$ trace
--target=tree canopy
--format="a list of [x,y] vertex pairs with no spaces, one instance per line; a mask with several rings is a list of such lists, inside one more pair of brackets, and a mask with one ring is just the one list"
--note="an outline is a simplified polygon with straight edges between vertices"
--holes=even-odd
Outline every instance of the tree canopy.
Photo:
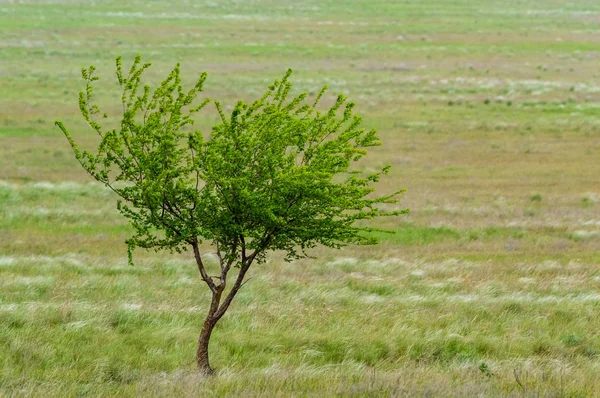
[[[82,116],[101,139],[96,153],[80,150],[73,137],[61,122],[55,122],[67,138],[79,163],[94,178],[112,189],[119,197],[117,208],[133,225],[134,235],[127,240],[130,263],[134,248],[178,251],[192,249],[202,279],[212,291],[212,299],[198,345],[197,362],[204,373],[212,373],[208,360],[208,342],[214,325],[223,315],[243,283],[245,275],[252,263],[264,261],[268,251],[283,250],[287,261],[308,256],[307,250],[319,244],[338,249],[347,244],[374,244],[377,240],[367,233],[374,228],[355,223],[379,217],[400,215],[408,210],[386,209],[398,202],[402,189],[381,196],[375,196],[373,184],[389,171],[389,165],[368,174],[353,166],[367,153],[367,148],[381,144],[375,131],[361,128],[362,118],[353,113],[354,104],[341,93],[329,109],[319,110],[318,104],[325,92],[325,86],[311,103],[307,101],[307,92],[291,96],[290,69],[281,79],[274,82],[260,98],[251,103],[238,101],[230,115],[226,115],[220,102],[214,101],[220,120],[207,135],[194,127],[194,115],[205,107],[211,100],[196,100],[207,78],[204,72],[189,91],[183,89],[179,63],[155,90],[141,83],[142,74],[150,65],[137,56],[126,77],[123,71],[121,58],[116,58],[117,78],[122,90],[122,115],[118,128],[107,129],[100,122],[108,117],[94,102],[94,84],[98,79],[93,66],[81,71],[86,86],[78,98]],[[221,275],[210,277],[199,249],[203,241],[208,241],[216,247]],[[238,268],[234,282],[223,299],[231,268]]]
[[375,130],[363,130],[361,117],[353,114],[354,103],[341,94],[328,110],[318,111],[317,106],[325,91],[325,86],[311,103],[306,102],[306,92],[290,98],[290,71],[271,85],[261,98],[251,103],[238,101],[230,115],[226,115],[220,102],[214,101],[222,121],[207,136],[193,128],[193,115],[209,103],[208,98],[194,105],[206,79],[204,72],[189,91],[183,90],[179,64],[153,93],[148,85],[141,87],[140,80],[149,63],[143,64],[138,56],[126,77],[123,73],[121,58],[117,58],[117,77],[123,91],[122,99],[123,113],[120,128],[105,131],[99,121],[100,109],[93,101],[93,82],[97,80],[93,66],[81,72],[86,84],[85,91],[80,94],[79,105],[85,119],[101,138],[96,154],[80,150],[62,123],[56,123],[66,135],[82,167],[97,180],[113,189],[121,197],[117,207],[134,228],[136,234],[127,240],[130,251],[137,247],[185,251],[194,240],[204,239],[217,244],[223,257],[239,266],[245,253],[261,261],[268,250],[284,250],[288,259],[306,256],[306,250],[319,244],[335,248],[351,243],[364,244],[377,243],[368,233],[373,228],[355,225],[356,221],[401,214],[407,210],[385,210],[378,205],[398,203],[401,190],[373,198],[373,184],[389,171],[389,165],[373,173],[364,173],[350,166],[366,154],[366,148],[381,145]]

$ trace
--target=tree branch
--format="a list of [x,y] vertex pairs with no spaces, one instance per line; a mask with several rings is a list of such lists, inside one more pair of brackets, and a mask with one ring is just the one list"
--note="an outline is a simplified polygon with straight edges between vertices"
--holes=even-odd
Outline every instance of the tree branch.
[[222,317],[227,310],[233,299],[243,284],[245,275],[248,270],[258,254],[265,250],[268,245],[272,239],[274,231],[265,237],[263,241],[259,247],[248,257],[243,262],[235,282],[231,290],[214,316],[218,319]]
[[218,288],[207,274],[206,270],[201,258],[199,251],[198,244],[197,240],[194,239],[193,241],[189,242],[193,249],[198,268],[200,272],[201,276],[204,281],[209,287],[212,292],[216,294],[219,289]]
[[216,239],[215,243],[216,245],[217,254],[219,261],[222,272],[224,269],[224,263],[222,255],[220,249],[219,243]]
[[241,267],[239,273],[233,286],[231,290],[228,294],[223,302],[215,314],[215,317],[217,320],[221,318],[227,310],[233,299],[239,290],[242,284],[244,277],[250,266],[252,261]]
[[246,259],[246,246],[245,239],[243,235],[240,235],[239,239],[241,243],[241,249],[242,259],[242,263],[245,263]]

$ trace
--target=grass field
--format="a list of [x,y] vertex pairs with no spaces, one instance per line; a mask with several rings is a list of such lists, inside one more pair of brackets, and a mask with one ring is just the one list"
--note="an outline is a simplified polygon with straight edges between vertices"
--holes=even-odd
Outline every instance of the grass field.
[[[519,0],[345,1],[172,1],[26,1],[0,3],[0,396],[322,396],[592,397],[600,395],[600,3],[596,1]],[[127,266],[125,239],[131,230],[115,210],[115,197],[82,171],[53,120],[61,119],[89,149],[97,142],[79,115],[77,101],[82,66],[96,65],[105,84],[96,94],[108,113],[118,111],[114,59],[120,53],[128,63],[137,52],[154,64],[147,76],[155,83],[178,61],[188,82],[207,70],[206,96],[222,99],[230,110],[238,98],[252,100],[291,66],[295,88],[316,94],[324,83],[331,87],[325,102],[331,103],[340,90],[356,101],[368,127],[377,127],[384,143],[363,163],[366,168],[392,163],[391,176],[379,185],[382,192],[405,187],[404,204],[412,213],[380,225],[397,230],[395,235],[383,235],[380,246],[314,251],[316,258],[287,264],[275,253],[266,265],[250,270],[251,278],[217,328],[210,346],[218,377],[204,379],[194,371],[194,351],[209,297],[189,256],[136,252],[136,266]],[[206,129],[218,119],[212,109],[197,122]]]

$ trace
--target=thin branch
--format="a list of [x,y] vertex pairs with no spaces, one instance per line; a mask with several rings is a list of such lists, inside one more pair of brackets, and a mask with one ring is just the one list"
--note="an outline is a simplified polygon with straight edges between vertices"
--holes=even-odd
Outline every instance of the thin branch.
[[246,254],[246,246],[245,239],[243,235],[241,235],[240,234],[239,239],[241,243],[241,249],[242,259],[242,263],[245,263],[247,259]]
[[248,270],[258,254],[265,250],[265,249],[269,244],[273,237],[274,230],[263,239],[263,241],[257,249],[243,262],[235,282],[231,290],[223,302],[219,309],[215,315],[218,320],[222,317],[227,310],[233,299],[241,287],[242,287],[245,275]]
[[263,237],[262,242],[255,250],[247,259],[247,260],[251,264],[257,256],[259,254],[264,251],[271,242],[273,238],[280,228],[278,227],[280,226],[275,226],[272,231],[268,233]]
[[241,284],[240,289],[252,279],[252,277],[250,277],[247,279]]
[[222,272],[224,269],[224,263],[222,255],[220,249],[219,242],[217,241],[215,241],[216,245],[217,254],[219,261]]
[[189,242],[193,248],[194,254],[197,264],[199,270],[202,278],[209,287],[212,292],[216,294],[219,289],[217,287],[207,273],[199,252],[198,244],[197,240],[192,240],[194,241]]
[[251,262],[241,267],[235,282],[231,290],[215,314],[215,319],[220,319],[224,314],[227,310],[233,299],[239,290],[242,284],[244,277],[250,266]]
[[227,278],[228,273],[232,264],[234,263],[235,259],[233,258],[231,258],[227,263],[225,267],[222,269],[221,278],[221,284],[224,288],[226,286]]
[[[227,284],[227,276],[232,264],[236,261],[236,256],[232,255],[227,256],[227,262],[223,259],[218,242],[216,240],[217,248],[217,255],[218,255],[221,267],[220,283],[219,288],[224,290]],[[239,243],[237,238],[236,238],[233,246],[230,253],[237,253]]]
[[[196,161],[194,153],[194,149],[193,149],[190,144],[190,150],[192,162],[192,165],[195,171],[196,176],[195,190],[198,191],[199,183],[200,179],[199,175],[199,171],[196,164]],[[195,205],[194,203],[194,209],[195,207],[196,203]]]

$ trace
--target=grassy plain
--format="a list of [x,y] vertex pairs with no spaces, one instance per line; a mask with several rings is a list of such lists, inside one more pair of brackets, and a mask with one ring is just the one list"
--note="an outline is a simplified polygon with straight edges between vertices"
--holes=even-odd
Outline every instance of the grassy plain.
[[[600,49],[600,3],[590,0],[567,3],[555,0],[515,1],[344,1],[163,2],[127,1],[0,1],[0,396],[229,396],[515,396],[592,397],[600,391]],[[209,73],[205,95],[221,99],[231,108],[238,98],[251,100],[288,67],[293,67],[295,88],[316,93],[323,83],[330,85],[329,102],[341,90],[357,102],[367,126],[379,128],[384,145],[374,150],[364,167],[393,163],[391,175],[380,187],[382,191],[404,186],[410,215],[385,224],[398,232],[384,237],[381,246],[348,248],[340,252],[316,249],[317,259],[285,264],[276,254],[264,267],[251,270],[252,277],[216,331],[210,348],[220,376],[205,380],[194,373],[193,352],[208,298],[188,257],[138,252],[136,267],[126,266],[124,240],[130,230],[114,209],[115,198],[81,171],[53,121],[60,118],[91,148],[96,140],[81,122],[77,107],[80,68],[94,63],[108,86],[97,93],[107,112],[117,111],[113,59],[121,53],[127,61],[139,52],[154,65],[148,76],[156,82],[178,61],[190,82],[201,70]],[[216,112],[207,112],[198,123],[206,128],[216,120]]]

